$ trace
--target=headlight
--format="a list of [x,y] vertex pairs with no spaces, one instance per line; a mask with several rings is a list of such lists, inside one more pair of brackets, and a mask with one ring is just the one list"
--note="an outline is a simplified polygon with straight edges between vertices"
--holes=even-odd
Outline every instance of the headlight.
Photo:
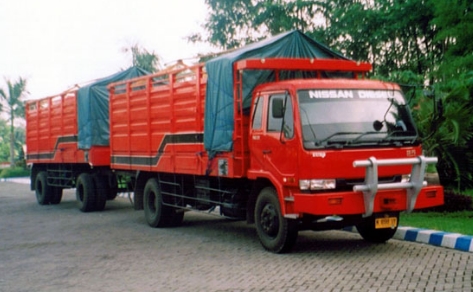
[[336,187],[336,180],[334,179],[308,179],[304,180],[300,180],[299,182],[299,186],[301,190],[320,190],[335,189]]

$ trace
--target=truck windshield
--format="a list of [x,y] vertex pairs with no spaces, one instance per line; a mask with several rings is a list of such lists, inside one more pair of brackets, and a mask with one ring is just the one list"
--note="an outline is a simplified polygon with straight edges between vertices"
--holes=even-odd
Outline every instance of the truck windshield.
[[298,90],[298,97],[302,128],[305,149],[355,147],[373,145],[402,145],[415,143],[417,139],[417,132],[407,105],[401,92],[392,90],[376,90],[354,89],[341,90],[333,89],[318,89],[314,90]]

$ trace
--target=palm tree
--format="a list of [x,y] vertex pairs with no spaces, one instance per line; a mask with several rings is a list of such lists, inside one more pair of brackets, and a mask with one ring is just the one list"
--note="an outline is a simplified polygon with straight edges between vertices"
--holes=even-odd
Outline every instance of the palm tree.
[[14,122],[15,117],[24,117],[24,106],[21,100],[23,96],[27,93],[26,88],[26,79],[20,77],[18,80],[12,83],[10,79],[6,79],[7,87],[7,92],[0,88],[0,97],[6,102],[7,112],[9,116],[10,126],[10,163],[11,167],[15,167],[15,145]]

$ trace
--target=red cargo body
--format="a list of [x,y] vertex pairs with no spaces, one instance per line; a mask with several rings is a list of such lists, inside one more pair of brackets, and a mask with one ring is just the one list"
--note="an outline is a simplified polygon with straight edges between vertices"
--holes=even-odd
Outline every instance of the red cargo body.
[[74,163],[72,164],[85,163],[95,166],[108,166],[110,163],[110,151],[108,146],[93,146],[88,150],[78,149],[77,106],[77,90],[71,90],[58,95],[27,102],[25,107],[26,129],[27,163],[30,164]]
[[111,165],[112,169],[129,170],[135,170],[196,175],[222,175],[222,170],[218,166],[218,160],[224,158],[227,165],[225,177],[241,177],[245,175],[242,159],[249,159],[241,155],[240,147],[248,147],[240,142],[241,136],[235,138],[235,151],[221,154],[211,160],[204,149],[203,141],[206,77],[202,64],[191,67],[152,75],[110,85],[110,131]]

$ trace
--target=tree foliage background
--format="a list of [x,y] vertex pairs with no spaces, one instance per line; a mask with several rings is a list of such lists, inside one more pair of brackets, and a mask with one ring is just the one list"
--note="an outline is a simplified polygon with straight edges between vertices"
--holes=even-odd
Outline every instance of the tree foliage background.
[[[17,81],[12,81],[9,79],[5,79],[6,89],[0,88],[0,114],[3,110],[7,114],[9,123],[9,129],[8,134],[4,132],[4,126],[0,118],[0,132],[2,132],[2,136],[0,136],[0,155],[1,155],[5,148],[6,143],[8,143],[9,155],[8,155],[11,167],[15,167],[16,161],[22,155],[24,155],[22,146],[24,143],[24,130],[15,128],[15,119],[24,117],[24,107],[22,99],[27,92],[26,89],[27,80],[20,77]],[[5,158],[0,156],[0,161],[4,161]]]
[[206,35],[192,34],[187,39],[192,42],[205,41],[225,51],[289,30],[298,29],[315,39],[355,60],[367,61],[373,64],[373,77],[396,82],[402,85],[411,105],[427,155],[439,156],[438,170],[443,184],[458,189],[473,187],[473,118],[471,114],[473,107],[473,6],[472,0],[316,0],[206,0],[210,14],[203,24]]

